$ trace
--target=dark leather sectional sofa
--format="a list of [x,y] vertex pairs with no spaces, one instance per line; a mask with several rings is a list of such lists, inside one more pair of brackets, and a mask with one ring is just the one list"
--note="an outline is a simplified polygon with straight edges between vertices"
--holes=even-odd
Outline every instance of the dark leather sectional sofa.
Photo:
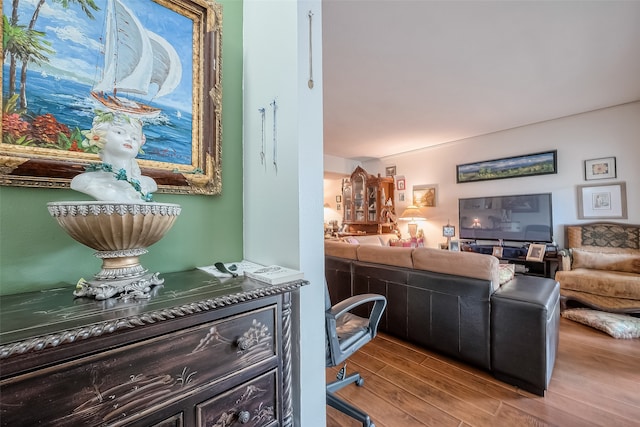
[[500,380],[541,396],[547,388],[553,371],[558,343],[559,309],[559,284],[553,279],[518,275],[500,286],[499,261],[494,256],[463,252],[456,252],[427,248],[407,248],[367,245],[355,245],[334,241],[325,241],[325,273],[332,301],[339,301],[355,294],[374,293],[385,295],[388,301],[387,309],[378,329],[407,341],[442,353],[489,371]]

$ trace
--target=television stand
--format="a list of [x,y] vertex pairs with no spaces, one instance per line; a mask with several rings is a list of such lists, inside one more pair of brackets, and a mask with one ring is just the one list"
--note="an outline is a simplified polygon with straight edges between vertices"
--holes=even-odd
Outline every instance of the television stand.
[[544,257],[543,261],[534,261],[528,260],[524,257],[510,258],[505,257],[499,258],[501,263],[503,262],[516,265],[516,274],[520,274],[534,276],[550,278],[554,278],[555,274],[559,267],[559,261],[556,254],[549,254]]
[[[525,246],[521,247],[513,246],[502,246],[502,256],[497,258],[502,262],[516,265],[516,274],[528,275],[551,278],[555,278],[555,273],[559,267],[559,261],[556,252],[546,253],[542,262],[538,261],[526,260],[527,250]],[[471,243],[466,246],[473,252],[491,255],[493,254],[493,248],[498,245],[480,244]]]

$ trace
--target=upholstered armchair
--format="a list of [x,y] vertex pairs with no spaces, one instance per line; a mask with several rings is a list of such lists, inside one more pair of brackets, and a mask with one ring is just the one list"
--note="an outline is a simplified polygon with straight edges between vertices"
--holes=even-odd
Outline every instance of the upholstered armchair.
[[586,224],[565,226],[567,245],[559,254],[561,258],[561,270],[557,272],[555,278],[560,284],[560,290],[563,307],[574,302],[600,310],[615,312],[640,312],[640,226],[636,225],[599,222]]
[[[362,387],[364,381],[358,372],[346,376],[346,359],[376,336],[378,325],[386,306],[386,299],[383,295],[365,294],[353,296],[332,306],[328,290],[325,282],[325,308],[326,330],[326,367],[334,367],[344,363],[337,376],[336,381],[327,384],[326,391],[327,404],[361,422],[364,427],[374,427],[368,414],[335,395],[336,391],[352,383]],[[373,304],[368,318],[360,317],[350,312],[360,306]]]

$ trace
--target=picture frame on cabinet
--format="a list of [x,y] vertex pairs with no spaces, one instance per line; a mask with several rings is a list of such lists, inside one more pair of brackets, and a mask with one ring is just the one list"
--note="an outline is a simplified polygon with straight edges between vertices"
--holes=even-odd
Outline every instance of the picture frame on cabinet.
[[387,166],[385,169],[385,175],[388,177],[392,177],[396,175],[396,166]]
[[460,241],[458,240],[450,240],[449,243],[448,247],[449,251],[460,251]]
[[546,244],[530,244],[528,250],[526,257],[526,261],[532,261],[541,262],[544,260],[544,256],[546,248]]
[[617,178],[616,163],[616,157],[608,157],[604,158],[584,160],[584,171],[585,181],[614,178]]
[[578,208],[578,219],[627,219],[626,182],[617,182],[615,183],[610,183],[583,185],[577,186]]
[[442,233],[444,237],[454,237],[455,235],[455,226],[451,225],[444,225],[443,228],[443,233]]

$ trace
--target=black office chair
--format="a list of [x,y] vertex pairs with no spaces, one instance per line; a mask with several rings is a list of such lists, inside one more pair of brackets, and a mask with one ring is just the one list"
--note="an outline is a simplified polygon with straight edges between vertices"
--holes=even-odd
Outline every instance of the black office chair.
[[[375,337],[377,332],[377,328],[387,303],[385,296],[374,294],[365,294],[353,296],[332,306],[328,290],[325,282],[325,308],[326,330],[326,367],[334,367],[343,363],[348,357]],[[344,363],[337,376],[337,380],[326,385],[326,392],[327,404],[334,408],[363,423],[363,427],[375,427],[366,413],[336,396],[334,392],[352,383],[362,387],[364,380],[358,372],[346,376],[346,363]],[[374,303],[369,318],[365,318],[349,313],[355,308],[368,303]]]

